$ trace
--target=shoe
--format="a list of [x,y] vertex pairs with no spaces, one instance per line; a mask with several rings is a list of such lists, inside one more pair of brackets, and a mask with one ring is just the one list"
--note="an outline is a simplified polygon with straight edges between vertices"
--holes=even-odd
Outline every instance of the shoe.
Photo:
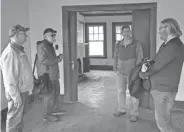
[[132,115],[130,117],[130,121],[132,122],[136,122],[138,120],[138,116]]
[[113,114],[115,117],[118,117],[127,113],[125,112],[127,111],[121,112],[122,111],[118,111]]
[[59,111],[55,111],[50,114],[54,116],[58,115],[62,115],[66,113],[66,111],[64,110],[57,110]]
[[43,117],[43,121],[54,122],[58,122],[59,120],[59,118],[55,116],[49,116],[51,115]]

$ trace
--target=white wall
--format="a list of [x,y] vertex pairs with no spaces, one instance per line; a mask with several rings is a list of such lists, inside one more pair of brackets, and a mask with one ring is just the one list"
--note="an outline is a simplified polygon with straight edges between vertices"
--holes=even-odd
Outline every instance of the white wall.
[[[1,0],[1,35],[1,51],[5,48],[9,41],[8,34],[8,32],[9,28],[16,24],[19,24],[23,26],[30,27],[29,24],[29,0]],[[6,106],[5,104],[8,103],[5,101],[4,94],[4,88],[2,82],[2,78],[1,80],[1,100],[1,106],[2,108]],[[28,40],[24,46],[25,46],[25,50],[28,55],[29,60],[31,61],[31,52],[30,39],[28,39]]]
[[[66,0],[30,0],[30,16],[31,36],[31,41],[32,59],[35,54],[36,50],[36,46],[35,45],[36,41],[41,39],[44,28],[48,27],[52,27],[59,31],[57,38],[57,42],[62,46],[62,21],[61,7],[65,5],[78,5],[107,4],[118,4],[133,3],[137,3],[158,2],[157,25],[160,21],[165,18],[170,17],[177,19],[181,25],[181,28],[184,33],[184,17],[181,16],[181,13],[184,12],[183,6],[184,4],[183,0],[178,0],[173,2],[173,0],[113,0],[115,1],[109,0]],[[158,36],[157,37],[157,45],[161,44],[160,43],[160,40]],[[183,88],[183,94],[184,92],[184,86],[180,87]],[[61,72],[62,76],[63,74],[63,69]],[[184,37],[182,37],[182,40],[184,40]]]
[[86,23],[101,22],[106,22],[106,26],[107,40],[106,39],[107,45],[107,59],[90,59],[90,64],[93,65],[113,65],[112,52],[112,22],[132,22],[132,15],[128,15],[124,16],[94,16],[96,17],[92,16],[93,17],[89,16],[85,17],[85,21]]

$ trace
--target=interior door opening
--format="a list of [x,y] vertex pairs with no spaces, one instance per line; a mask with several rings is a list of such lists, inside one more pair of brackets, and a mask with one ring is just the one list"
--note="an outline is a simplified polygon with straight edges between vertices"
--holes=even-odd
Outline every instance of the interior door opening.
[[[85,86],[90,86],[87,84],[79,87],[80,81],[79,75],[85,68],[87,72],[82,72],[84,78],[85,80],[86,75],[90,76],[91,72],[95,70],[112,70],[113,50],[115,42],[122,38],[119,34],[119,29],[123,24],[128,23],[131,27],[133,33],[133,37],[140,41],[141,41],[145,55],[151,58],[153,58],[156,52],[156,11],[157,3],[143,3],[142,5],[140,4],[111,5],[102,5],[94,6],[96,5],[70,6],[62,7],[63,19],[63,32],[64,52],[65,56],[64,60],[65,74],[65,99],[72,102],[80,101],[81,96],[80,98],[79,89],[83,89],[84,91]],[[79,50],[78,48],[79,42],[76,41],[79,40],[77,34],[77,33],[82,31],[84,40],[82,44],[84,46]],[[76,23],[84,23],[84,29],[79,29]],[[79,59],[78,55],[82,53],[86,52],[83,58],[84,59]],[[76,68],[72,68],[72,65],[68,66],[71,62],[75,62],[71,64],[77,65]],[[140,32],[140,27],[144,27],[145,24],[145,28]],[[140,12],[144,12],[144,16],[143,14],[142,17]],[[123,20],[119,19],[122,17],[126,18]],[[144,18],[146,19],[137,19],[140,17]],[[81,66],[84,68],[81,70]],[[140,20],[146,21],[144,22]]]

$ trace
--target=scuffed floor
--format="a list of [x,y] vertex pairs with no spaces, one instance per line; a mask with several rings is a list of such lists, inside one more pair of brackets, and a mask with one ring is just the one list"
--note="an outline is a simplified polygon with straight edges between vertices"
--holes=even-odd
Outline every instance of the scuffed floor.
[[[25,127],[24,132],[159,132],[156,125],[153,112],[144,109],[140,109],[140,114],[138,122],[132,124],[129,120],[129,114],[117,118],[112,115],[115,110],[117,101],[116,100],[116,78],[114,72],[104,71],[93,71],[89,73],[88,72],[87,77],[84,77],[79,85],[78,89],[79,93],[79,101],[73,104],[64,104],[63,109],[67,110],[67,113],[63,116],[61,116],[61,121],[55,123],[43,122],[41,117],[42,109],[42,104],[35,104],[34,106],[27,114],[24,121],[25,123]],[[184,130],[183,128],[184,124],[181,124],[184,120],[181,115],[184,117],[184,113],[179,114],[176,111],[173,117],[173,121],[178,129],[177,128],[178,132],[183,132]],[[128,104],[127,102],[127,107],[129,107]],[[127,96],[127,101],[129,99]]]

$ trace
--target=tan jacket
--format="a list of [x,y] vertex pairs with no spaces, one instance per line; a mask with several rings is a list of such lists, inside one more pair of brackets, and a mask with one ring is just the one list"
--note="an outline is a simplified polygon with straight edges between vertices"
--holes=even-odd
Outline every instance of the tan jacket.
[[18,96],[20,92],[26,92],[33,89],[33,78],[32,69],[30,64],[25,53],[21,48],[22,47],[10,43],[5,49],[2,54],[1,59],[1,66],[3,78],[4,85],[5,89],[5,93],[7,100],[14,99]]
[[51,80],[58,80],[60,78],[59,73],[58,59],[56,55],[55,49],[54,49],[53,45],[46,40],[43,40],[37,47],[37,49],[38,59],[36,63],[38,76],[40,76],[44,74],[45,73],[49,73],[49,76]]

